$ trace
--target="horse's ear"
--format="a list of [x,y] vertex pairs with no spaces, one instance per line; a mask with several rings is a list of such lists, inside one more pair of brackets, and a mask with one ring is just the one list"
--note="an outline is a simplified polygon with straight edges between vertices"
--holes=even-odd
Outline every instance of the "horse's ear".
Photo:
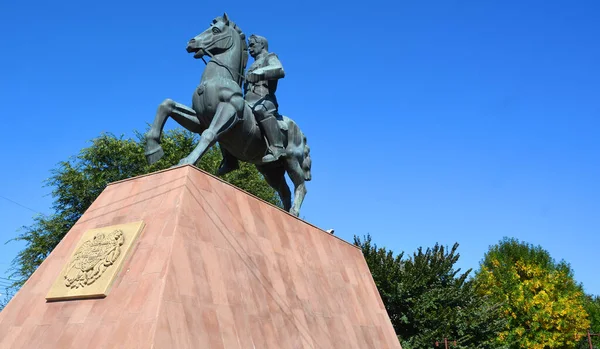
[[229,21],[230,21],[228,17],[227,13],[224,13],[223,17],[223,21],[228,25],[229,25]]

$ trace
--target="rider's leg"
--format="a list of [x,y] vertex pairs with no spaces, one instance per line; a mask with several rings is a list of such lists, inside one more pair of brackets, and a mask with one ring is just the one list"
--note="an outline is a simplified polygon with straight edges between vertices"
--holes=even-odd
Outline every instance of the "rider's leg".
[[254,110],[260,129],[266,137],[268,142],[268,147],[270,154],[265,155],[262,160],[264,162],[272,162],[278,160],[281,156],[285,155],[285,149],[283,143],[283,135],[279,127],[278,121],[275,116],[276,108],[270,101],[267,100],[256,106]]

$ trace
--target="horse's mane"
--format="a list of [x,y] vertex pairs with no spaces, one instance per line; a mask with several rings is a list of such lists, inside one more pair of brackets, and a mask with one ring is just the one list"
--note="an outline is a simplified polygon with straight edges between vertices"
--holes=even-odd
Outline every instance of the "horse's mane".
[[[215,22],[220,21],[224,23],[232,28],[239,34],[240,38],[242,54],[241,61],[241,72],[242,76],[246,68],[248,60],[248,49],[245,35],[241,29],[233,21],[229,19],[226,20],[221,16],[214,19]],[[239,82],[241,85],[241,78]]]

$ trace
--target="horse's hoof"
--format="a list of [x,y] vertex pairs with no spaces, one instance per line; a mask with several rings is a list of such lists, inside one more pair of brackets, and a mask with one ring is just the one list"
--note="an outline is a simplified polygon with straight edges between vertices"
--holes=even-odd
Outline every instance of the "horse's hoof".
[[239,165],[237,161],[236,160],[233,164],[226,162],[227,163],[222,163],[220,167],[218,168],[217,173],[218,176],[223,176],[229,173],[238,169],[239,169]]
[[158,145],[152,149],[146,151],[145,154],[147,160],[149,164],[152,164],[156,162],[161,159],[164,155],[164,151],[160,145]]
[[184,158],[180,160],[177,165],[176,165],[172,167],[176,167],[186,165],[193,165],[193,163],[186,158]]
[[170,166],[171,169],[179,167],[186,165],[188,164],[184,162],[179,161],[181,162],[178,162],[177,164]]

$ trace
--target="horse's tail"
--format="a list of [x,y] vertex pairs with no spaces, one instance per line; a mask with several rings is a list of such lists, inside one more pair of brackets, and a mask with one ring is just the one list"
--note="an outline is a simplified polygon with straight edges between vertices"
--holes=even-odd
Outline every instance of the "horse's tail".
[[307,139],[305,135],[303,135],[304,150],[303,148],[304,155],[302,164],[302,168],[304,172],[304,177],[305,181],[309,181],[312,179],[311,170],[312,161],[310,155],[310,148],[307,143]]

